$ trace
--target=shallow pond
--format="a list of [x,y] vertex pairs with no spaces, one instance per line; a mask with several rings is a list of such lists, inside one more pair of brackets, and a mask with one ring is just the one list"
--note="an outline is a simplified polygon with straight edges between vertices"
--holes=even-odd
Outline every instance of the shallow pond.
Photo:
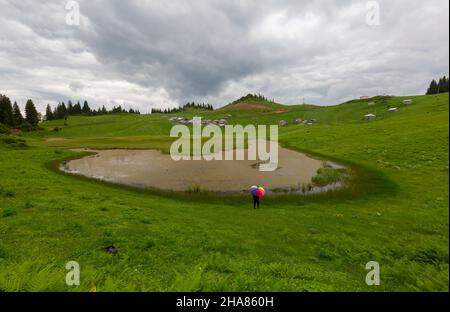
[[251,185],[261,185],[270,190],[295,189],[310,184],[312,179],[324,164],[322,160],[314,159],[305,154],[279,147],[278,159],[278,168],[274,171],[259,171],[259,161],[241,160],[215,160],[211,161],[201,160],[185,160],[175,161],[168,155],[156,150],[83,150],[97,153],[93,155],[69,161],[61,165],[61,170],[71,173],[85,176],[116,183],[148,188],[177,191],[202,190],[216,192],[239,192],[247,190]]

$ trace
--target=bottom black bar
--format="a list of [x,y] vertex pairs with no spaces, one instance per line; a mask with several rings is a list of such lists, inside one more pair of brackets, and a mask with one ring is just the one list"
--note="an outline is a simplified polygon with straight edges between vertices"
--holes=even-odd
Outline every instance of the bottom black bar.
[[334,309],[339,308],[355,308],[367,310],[383,309],[387,307],[397,306],[429,309],[436,305],[450,306],[450,298],[449,293],[0,293],[0,308],[5,304],[19,308],[32,308],[59,309],[63,310],[89,308],[110,309],[128,309],[141,308],[145,311],[157,310],[194,311],[244,311],[248,310],[269,311],[289,311],[293,308],[309,310],[320,308]]

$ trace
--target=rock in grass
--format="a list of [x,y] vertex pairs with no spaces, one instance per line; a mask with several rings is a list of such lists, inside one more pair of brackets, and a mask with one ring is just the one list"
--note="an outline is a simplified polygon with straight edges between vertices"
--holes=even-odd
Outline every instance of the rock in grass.
[[413,100],[411,99],[405,99],[404,101],[403,99],[403,104],[407,105],[411,105],[413,102]]
[[107,246],[105,249],[106,252],[112,254],[116,254],[117,252],[117,248],[113,245],[109,245],[111,246]]

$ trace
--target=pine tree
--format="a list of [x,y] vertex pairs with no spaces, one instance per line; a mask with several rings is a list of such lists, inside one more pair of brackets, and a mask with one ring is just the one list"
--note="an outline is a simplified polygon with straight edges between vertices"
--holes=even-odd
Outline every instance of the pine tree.
[[10,99],[6,96],[2,95],[0,95],[0,123],[1,123],[7,126],[13,126],[13,120],[12,107]]
[[437,89],[437,93],[442,93],[449,92],[448,80],[449,79],[445,77],[447,76],[443,76],[439,81]]
[[72,102],[69,99],[67,107],[67,113],[68,115],[72,115],[74,114],[74,110]]
[[438,80],[438,82],[436,82],[436,80],[433,79],[426,93],[427,95],[431,94],[444,93],[449,92],[449,78],[448,78],[445,76],[444,76]]
[[73,115],[78,115],[82,114],[82,110],[80,102],[78,100],[77,104],[74,105],[73,110]]
[[24,119],[21,112],[19,107],[17,103],[18,102],[14,102],[12,115],[13,121],[14,126],[20,126],[23,122]]
[[87,101],[84,101],[83,107],[82,109],[82,113],[85,114],[91,114],[92,111],[91,110],[89,106]]
[[45,118],[47,121],[52,120],[54,119],[54,115],[51,108],[49,104],[48,103],[46,110],[46,116]]
[[62,119],[66,118],[68,114],[66,106],[64,102],[63,102],[57,106],[56,111],[54,114],[54,119]]
[[431,82],[426,94],[428,95],[433,94],[439,93],[438,92],[438,83],[433,78],[432,82]]
[[443,92],[449,92],[450,87],[449,82],[450,82],[448,77],[445,77],[444,75],[444,85]]
[[38,113],[31,99],[30,99],[26,102],[25,111],[26,117],[26,121],[32,125],[33,126],[37,126],[39,122],[39,120]]

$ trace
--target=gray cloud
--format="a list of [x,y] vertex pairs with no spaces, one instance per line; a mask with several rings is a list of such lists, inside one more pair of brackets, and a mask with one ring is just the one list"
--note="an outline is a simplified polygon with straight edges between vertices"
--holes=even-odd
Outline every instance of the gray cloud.
[[83,90],[84,88],[83,84],[82,83],[77,81],[74,81],[69,84],[69,88],[74,92],[78,92]]
[[421,1],[380,1],[380,26],[368,26],[365,22],[367,12],[366,1],[169,1],[79,1],[81,12],[81,25],[71,27],[65,24],[65,1],[16,1],[0,0],[0,90],[21,102],[31,96],[42,108],[49,102],[71,99],[87,99],[95,105],[113,105],[117,103],[147,111],[154,107],[172,107],[187,101],[207,101],[217,106],[223,105],[244,93],[253,92],[261,93],[280,102],[293,104],[301,102],[304,96],[308,102],[326,105],[333,104],[364,94],[373,95],[378,93],[407,94],[423,93],[430,79],[447,74],[449,64],[448,1],[441,0]]

